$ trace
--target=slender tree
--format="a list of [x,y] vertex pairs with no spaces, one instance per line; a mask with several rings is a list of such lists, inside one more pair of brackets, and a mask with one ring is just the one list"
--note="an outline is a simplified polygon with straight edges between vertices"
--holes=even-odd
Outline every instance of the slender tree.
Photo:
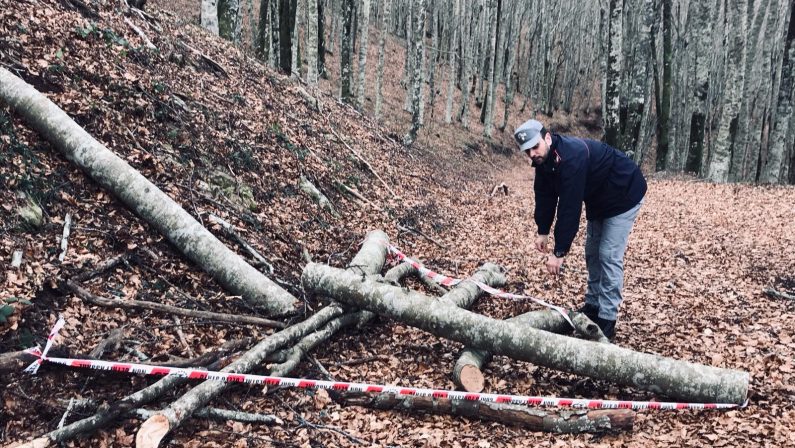
[[495,85],[498,78],[496,74],[503,61],[503,33],[501,29],[505,27],[502,21],[502,0],[497,0],[496,5],[496,10],[492,20],[495,31],[495,35],[493,38],[492,54],[493,62],[489,64],[489,84],[485,107],[484,128],[484,136],[491,138],[493,131],[493,113],[494,105]]
[[415,58],[413,79],[412,122],[411,127],[403,139],[403,143],[408,146],[412,145],[417,138],[417,134],[423,123],[423,96],[424,72],[423,68],[424,50],[424,24],[425,20],[424,13],[424,0],[415,0],[414,6],[416,9],[412,15],[414,20],[413,45],[414,58]]
[[342,0],[342,7],[343,5],[342,16],[343,23],[342,38],[340,44],[340,76],[341,90],[340,99],[351,104],[354,98],[352,88],[352,61],[353,57],[352,36],[354,16],[354,6],[355,0]]
[[360,30],[361,36],[359,39],[359,58],[358,73],[357,94],[356,105],[359,110],[363,110],[365,98],[365,88],[366,66],[368,47],[369,28],[370,8],[370,0],[362,0],[361,9],[361,14],[359,18],[360,24]]
[[510,15],[510,31],[507,43],[507,60],[505,69],[504,82],[505,87],[504,96],[504,108],[502,120],[499,130],[503,133],[507,125],[509,111],[512,104],[515,92],[515,88],[513,82],[513,72],[518,52],[519,38],[521,35],[523,23],[526,19],[529,8],[516,2],[512,7]]
[[448,45],[448,63],[447,96],[444,121],[449,125],[452,121],[453,99],[455,90],[456,64],[460,59],[458,56],[458,31],[461,24],[459,20],[460,14],[460,8],[461,0],[454,0],[453,6],[450,10],[450,19],[448,29],[449,42]]
[[384,72],[385,52],[385,46],[388,30],[387,25],[391,10],[391,6],[392,0],[381,0],[382,2],[381,25],[379,37],[378,62],[377,64],[376,87],[376,94],[375,117],[380,119],[383,102],[382,88]]
[[322,31],[319,27],[322,22],[322,17],[318,20],[318,0],[307,0],[307,14],[306,33],[307,37],[306,41],[307,73],[306,77],[307,83],[311,86],[316,86],[318,81],[318,37],[322,35]]
[[305,11],[306,7],[305,4],[306,0],[293,0],[294,4],[294,17],[292,23],[292,27],[291,40],[292,44],[291,53],[291,67],[290,72],[292,77],[296,78],[300,77],[300,68],[301,64],[300,51],[300,30],[303,26]]
[[201,0],[201,26],[212,34],[217,35],[219,34],[218,12],[218,0]]
[[622,28],[623,22],[622,18],[623,0],[609,0],[609,35],[605,79],[605,105],[604,128],[604,141],[611,146],[618,147],[619,125],[619,103],[620,97],[619,92],[621,80],[622,50],[622,43],[623,35]]

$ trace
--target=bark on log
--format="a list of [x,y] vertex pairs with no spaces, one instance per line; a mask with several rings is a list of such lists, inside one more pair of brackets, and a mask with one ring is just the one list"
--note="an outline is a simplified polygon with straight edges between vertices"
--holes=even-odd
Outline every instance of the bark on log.
[[170,197],[128,164],[81,128],[62,110],[34,88],[4,68],[0,67],[0,99],[7,104],[49,142],[96,181],[158,230],[187,257],[211,275],[227,290],[262,308],[271,315],[279,315],[293,311],[296,298],[247,263],[215,237]]
[[[163,437],[178,426],[186,419],[230,386],[230,382],[206,381],[189,391],[168,407],[145,421],[139,430],[136,440],[146,440],[145,444],[135,444],[139,447],[158,446]],[[331,305],[324,308],[311,317],[301,322],[264,339],[230,365],[220,371],[225,372],[247,373],[257,366],[271,353],[288,344],[293,343],[344,312],[343,308],[338,305]]]
[[[453,380],[456,385],[469,392],[481,392],[485,386],[485,378],[482,372],[483,366],[489,362],[492,355],[487,351],[467,347],[461,353],[453,369]],[[533,328],[559,334],[570,332],[572,328],[559,312],[551,310],[543,310],[526,313],[506,320],[521,325],[525,325]],[[574,312],[570,317],[577,327],[576,331],[587,339],[604,343],[610,342],[603,334],[597,325],[583,314]]]
[[439,300],[382,283],[370,278],[364,279],[345,271],[310,262],[304,269],[302,276],[303,287],[308,293],[323,294],[401,321],[409,325],[428,331],[437,336],[460,342],[476,348],[558,370],[599,379],[654,392],[679,400],[701,402],[743,403],[747,396],[749,377],[747,372],[711,367],[633,351],[609,344],[602,344],[558,335],[510,322],[497,320],[461,309]]
[[342,404],[360,406],[384,410],[398,410],[410,413],[415,412],[461,416],[515,425],[535,431],[562,433],[602,432],[631,429],[634,422],[635,412],[627,409],[605,410],[560,410],[556,411],[530,408],[525,406],[507,404],[449,400],[430,397],[398,397],[392,394],[382,394],[377,396],[356,394],[346,394],[341,397]]
[[[231,384],[215,381],[205,381],[185,394],[164,410],[148,419],[143,423],[136,438],[137,448],[158,446],[163,437],[176,428],[186,419],[226,389]],[[236,361],[222,370],[231,372],[246,373],[264,361],[268,355],[290,343],[302,340],[322,326],[332,327],[337,324],[341,325],[345,323],[337,321],[344,313],[342,306],[334,302],[303,322],[290,327],[263,340]],[[373,275],[381,270],[386,259],[386,252],[389,241],[385,233],[381,231],[371,231],[367,236],[360,250],[349,265],[347,272],[358,278],[368,275]],[[361,318],[364,313],[373,314],[365,311],[359,311],[352,319]],[[284,366],[284,372],[293,367]]]

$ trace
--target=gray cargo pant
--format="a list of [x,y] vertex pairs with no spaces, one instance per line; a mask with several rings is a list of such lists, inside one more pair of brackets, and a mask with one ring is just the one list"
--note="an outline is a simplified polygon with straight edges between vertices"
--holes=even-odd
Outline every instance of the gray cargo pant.
[[623,299],[622,294],[624,275],[624,256],[630,232],[643,201],[642,200],[631,209],[619,215],[601,220],[587,221],[587,228],[585,250],[586,263],[588,271],[588,285],[585,297],[585,303],[599,308],[598,318],[617,321],[618,310]]

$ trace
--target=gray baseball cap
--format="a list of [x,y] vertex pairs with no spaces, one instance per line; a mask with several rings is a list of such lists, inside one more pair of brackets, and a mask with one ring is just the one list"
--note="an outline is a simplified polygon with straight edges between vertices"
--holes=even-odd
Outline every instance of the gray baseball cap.
[[520,151],[525,151],[536,145],[541,140],[541,130],[543,129],[543,125],[538,121],[534,119],[530,119],[518,127],[514,133],[515,140],[519,146]]

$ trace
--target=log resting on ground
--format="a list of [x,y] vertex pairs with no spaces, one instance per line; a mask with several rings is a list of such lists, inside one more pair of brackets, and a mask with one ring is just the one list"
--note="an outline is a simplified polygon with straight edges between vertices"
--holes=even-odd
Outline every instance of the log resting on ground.
[[446,414],[499,422],[506,424],[511,424],[536,431],[559,433],[603,432],[632,429],[636,412],[628,409],[590,410],[556,410],[528,408],[527,406],[469,401],[460,401],[429,397],[405,397],[392,394],[368,395],[357,393],[345,393],[338,396],[336,400],[344,405],[362,406],[382,410],[399,410],[411,413],[418,412],[437,414]]
[[[322,327],[321,332],[331,334],[347,322],[336,321],[342,316],[346,316],[344,308],[338,302],[333,302],[306,320],[283,330],[263,340],[233,363],[221,371],[228,372],[246,373],[258,366],[272,353],[289,344],[296,344]],[[161,440],[193,414],[229,387],[230,383],[214,381],[206,381],[186,393],[166,408],[146,420],[141,426],[136,437],[136,446],[140,448],[158,446]],[[349,274],[362,279],[367,275],[373,275],[381,270],[385,261],[388,238],[382,231],[373,231],[368,234],[360,250],[349,265]],[[281,368],[281,374],[292,369],[297,362],[294,357],[301,353],[299,348]],[[365,311],[355,313],[360,317]]]
[[[489,351],[467,347],[461,353],[453,369],[453,380],[456,385],[469,392],[481,392],[485,386],[485,378],[482,372],[482,367],[490,361],[491,355]],[[542,310],[525,313],[506,320],[521,325],[526,325],[537,329],[559,334],[563,334],[572,331],[571,326],[558,311],[551,310]],[[576,332],[587,339],[605,343],[609,342],[596,324],[595,324],[583,314],[578,312],[572,312],[569,316],[576,328]]]
[[65,112],[34,88],[4,68],[0,67],[0,100],[10,106],[13,111],[23,117],[29,125],[100,185],[109,191],[137,214],[166,236],[171,243],[187,257],[211,275],[227,290],[242,297],[251,304],[261,307],[271,315],[285,314],[294,311],[297,300],[289,293],[246,262],[222,243],[171,198],[121,158],[95,139],[69,117]]
[[554,369],[646,390],[678,400],[697,402],[742,404],[746,400],[749,378],[748,372],[711,367],[633,351],[610,344],[603,344],[559,335],[510,322],[497,320],[461,309],[443,301],[409,291],[325,265],[310,263],[303,269],[302,282],[306,292],[329,296],[430,332],[436,336],[460,342],[472,347]]

